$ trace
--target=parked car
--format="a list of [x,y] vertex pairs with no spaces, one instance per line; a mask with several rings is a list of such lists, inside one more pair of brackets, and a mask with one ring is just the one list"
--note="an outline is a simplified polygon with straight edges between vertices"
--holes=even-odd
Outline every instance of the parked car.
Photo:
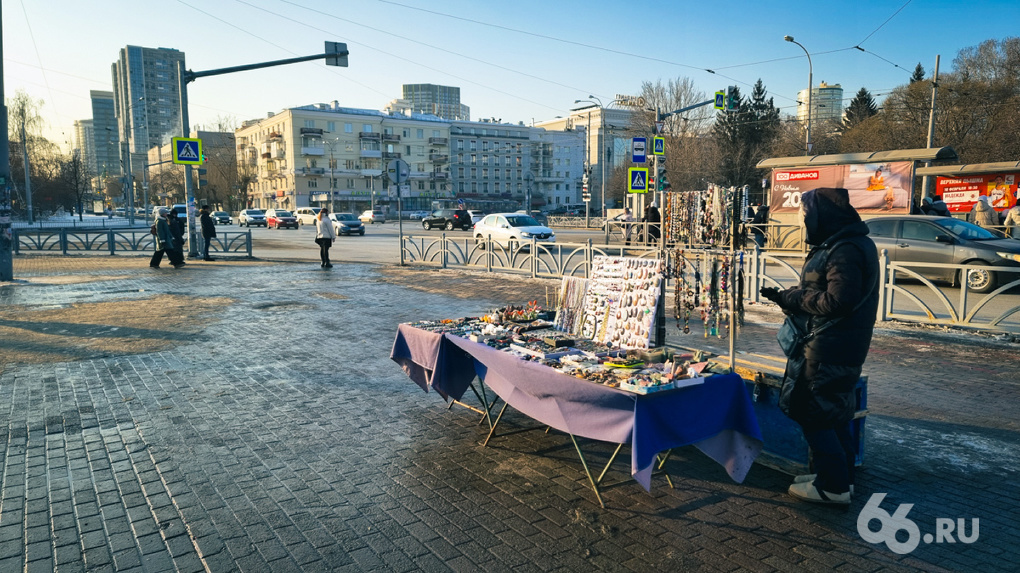
[[532,217],[525,214],[513,213],[488,214],[483,220],[474,226],[473,235],[478,243],[484,242],[491,236],[494,243],[512,248],[530,248],[530,244],[533,239],[540,243],[555,243],[555,234],[553,230],[540,224]]
[[266,222],[265,213],[259,209],[248,209],[240,211],[237,220],[239,226],[251,227],[252,225],[265,227],[267,223]]
[[377,210],[365,210],[358,218],[364,223],[385,223],[386,219],[385,214],[382,210],[375,209]]
[[435,228],[450,230],[457,228],[467,231],[471,229],[473,225],[470,214],[467,210],[453,209],[440,209],[432,212],[422,220],[423,229],[428,230]]
[[172,209],[176,211],[178,217],[187,218],[187,206],[184,204],[173,204]]
[[483,212],[478,210],[467,210],[471,217],[472,225],[473,225],[481,221],[487,215]]
[[267,228],[274,228],[278,230],[281,228],[289,228],[298,229],[299,226],[297,218],[288,210],[276,209],[269,209],[265,214]]
[[331,213],[328,218],[333,222],[334,230],[337,235],[350,235],[357,234],[363,236],[365,233],[365,226],[358,217],[350,213]]
[[[927,262],[940,264],[1013,267],[1020,267],[1020,241],[1003,238],[979,226],[950,217],[908,215],[875,217],[865,221],[870,231],[869,235],[875,243],[880,252],[886,248],[891,262]],[[908,267],[913,271],[929,279],[949,281],[956,285],[965,284],[973,291],[982,293],[992,291],[999,282],[995,271],[981,270],[967,270],[965,280],[960,277],[961,272],[954,268],[922,267]],[[1020,275],[1008,273],[1012,281]],[[899,277],[911,278],[901,271]]]
[[210,215],[215,225],[219,225],[221,224],[226,225],[230,225],[232,221],[229,213],[222,211],[215,211]]
[[414,211],[410,213],[409,218],[413,220],[419,220],[423,219],[428,216],[429,212],[427,211]]
[[114,215],[122,217],[126,215],[126,211],[124,207],[118,207],[114,209]]
[[300,207],[295,210],[294,214],[298,221],[299,225],[314,225],[316,222],[316,217],[321,209],[320,207]]

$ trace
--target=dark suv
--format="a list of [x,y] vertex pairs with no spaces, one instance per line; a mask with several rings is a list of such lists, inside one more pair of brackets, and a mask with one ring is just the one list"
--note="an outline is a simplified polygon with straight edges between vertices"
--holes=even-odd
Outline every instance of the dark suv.
[[473,225],[471,215],[467,210],[453,209],[441,209],[432,212],[427,216],[422,219],[422,223],[423,229],[428,230],[435,228],[441,228],[447,230],[451,230],[458,228],[467,231],[472,229]]

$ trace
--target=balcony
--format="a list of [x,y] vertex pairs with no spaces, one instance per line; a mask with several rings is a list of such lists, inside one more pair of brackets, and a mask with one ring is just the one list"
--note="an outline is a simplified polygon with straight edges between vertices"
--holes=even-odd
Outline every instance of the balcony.
[[325,168],[311,167],[304,167],[297,170],[298,174],[305,175],[325,175]]
[[360,151],[360,157],[365,158],[382,158],[382,150],[362,149]]
[[382,141],[398,142],[401,140],[401,136],[398,134],[388,134],[384,133],[382,136]]
[[429,175],[430,179],[435,180],[446,180],[449,178],[449,174],[445,172],[431,172]]
[[448,138],[444,137],[430,137],[428,141],[430,145],[437,145],[448,146]]
[[359,132],[359,138],[364,139],[378,140],[381,139],[381,134],[374,132]]
[[269,152],[265,152],[261,154],[261,157],[264,159],[270,159],[271,157],[271,153]]
[[323,129],[319,128],[313,128],[304,127],[300,128],[300,135],[316,135],[321,137],[323,134]]
[[382,154],[382,158],[385,159],[400,159],[401,157],[401,153],[397,152],[383,152]]
[[429,154],[429,161],[437,163],[445,163],[449,161],[449,156],[445,154]]
[[282,140],[282,134],[279,132],[273,132],[269,134],[267,138],[271,141],[275,141]]
[[302,155],[311,155],[320,156],[324,155],[325,149],[322,147],[302,147],[301,150]]

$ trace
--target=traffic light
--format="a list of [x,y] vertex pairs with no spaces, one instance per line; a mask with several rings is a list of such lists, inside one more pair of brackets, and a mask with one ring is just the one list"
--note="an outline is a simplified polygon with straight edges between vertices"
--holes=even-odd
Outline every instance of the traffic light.
[[739,111],[740,100],[737,94],[737,86],[728,86],[726,93],[726,111],[730,112]]
[[666,167],[664,161],[660,161],[656,168],[655,180],[657,184],[656,190],[661,191],[666,191],[670,189],[670,184],[666,176]]

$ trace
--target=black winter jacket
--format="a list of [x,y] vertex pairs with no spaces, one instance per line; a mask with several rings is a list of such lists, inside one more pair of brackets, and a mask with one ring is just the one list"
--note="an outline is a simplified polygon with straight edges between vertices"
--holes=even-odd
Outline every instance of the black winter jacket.
[[[815,245],[810,251],[803,267],[800,286],[781,291],[780,306],[787,312],[807,316],[808,331],[836,318],[844,317],[808,342],[804,349],[804,358],[835,365],[850,366],[863,366],[870,347],[879,300],[878,286],[879,266],[876,245],[867,235],[868,229],[848,202],[842,207],[823,197],[811,197],[809,191],[801,198],[805,205],[805,220],[808,243]],[[867,299],[858,307],[866,295]]]

